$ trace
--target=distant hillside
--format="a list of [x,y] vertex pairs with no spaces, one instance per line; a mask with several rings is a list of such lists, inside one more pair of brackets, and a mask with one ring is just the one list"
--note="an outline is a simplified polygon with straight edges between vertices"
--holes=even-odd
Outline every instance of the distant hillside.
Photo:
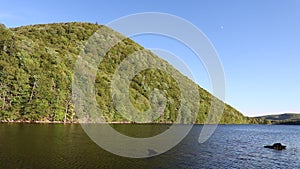
[[284,114],[274,115],[260,116],[255,118],[263,120],[268,120],[273,124],[295,124],[300,125],[300,114],[291,113],[288,113]]
[[[77,122],[77,117],[72,100],[72,90],[73,70],[77,58],[84,45],[90,36],[100,28],[110,29],[101,25],[86,23],[61,23],[57,24],[49,24],[24,26],[16,28],[7,29],[4,25],[0,25],[0,91],[1,95],[0,102],[0,121],[48,121]],[[163,115],[154,122],[173,122],[180,114],[178,107],[180,104],[180,92],[178,87],[172,78],[162,72],[150,70],[144,72],[134,78],[130,86],[130,98],[135,107],[141,110],[147,110],[150,106],[150,98],[151,90],[158,88],[165,91],[165,96],[173,101],[167,105]],[[112,101],[110,88],[112,76],[118,65],[128,55],[136,51],[142,50],[143,47],[127,38],[119,43],[110,50],[104,60],[99,66],[99,70],[96,79],[96,96],[99,106],[104,112],[105,119],[109,122],[131,122],[119,114],[116,110]],[[224,124],[232,123],[233,124],[262,123],[264,120],[253,118],[243,116],[240,112],[228,105],[226,105],[221,121]],[[211,100],[213,96],[199,86],[199,90],[201,97],[199,101],[200,105],[196,122],[199,123],[204,123],[208,115]],[[183,83],[191,83],[190,79],[184,78]],[[160,60],[165,66],[172,67],[167,62]]]

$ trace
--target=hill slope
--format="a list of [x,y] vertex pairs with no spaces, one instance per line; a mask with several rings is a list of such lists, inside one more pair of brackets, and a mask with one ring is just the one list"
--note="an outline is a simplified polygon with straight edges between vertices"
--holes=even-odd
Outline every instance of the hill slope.
[[271,122],[273,124],[298,124],[299,126],[300,122],[300,114],[290,113],[286,113],[284,114],[274,115],[260,116],[255,118],[262,120],[267,120]]
[[[16,28],[6,29],[4,25],[0,25],[0,91],[1,95],[0,102],[0,121],[53,121],[76,122],[77,118],[72,99],[72,90],[73,70],[78,56],[88,38],[100,28],[104,26],[87,23],[60,23],[58,24],[52,24],[25,26]],[[178,107],[180,104],[180,92],[174,80],[164,73],[159,71],[149,70],[135,77],[130,85],[130,98],[135,107],[142,111],[149,109],[150,105],[150,93],[155,87],[165,91],[166,97],[171,98],[173,102],[167,105],[163,115],[155,120],[155,122],[174,122],[179,114]],[[104,112],[105,119],[110,122],[125,122],[129,120],[121,116],[116,109],[112,101],[110,88],[112,76],[118,65],[129,54],[144,48],[129,39],[125,39],[108,52],[105,60],[100,64],[96,79],[96,85],[97,101],[100,107]],[[220,123],[233,123],[237,124],[242,123],[260,123],[264,120],[246,117],[229,105],[225,105],[225,109]],[[198,89],[201,96],[197,119],[195,123],[204,123],[208,115],[211,99],[215,98],[209,93],[200,87]],[[147,89],[142,87],[146,85],[150,87]],[[191,82],[186,77],[186,82]]]

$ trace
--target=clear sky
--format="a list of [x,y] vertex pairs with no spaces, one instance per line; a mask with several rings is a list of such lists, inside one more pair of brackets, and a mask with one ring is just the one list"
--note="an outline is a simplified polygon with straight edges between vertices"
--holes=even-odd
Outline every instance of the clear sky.
[[[122,16],[139,12],[163,12],[172,14],[183,18],[194,24],[205,33],[215,47],[218,53],[223,65],[226,78],[226,102],[230,104],[245,114],[249,116],[279,113],[286,112],[300,112],[300,0],[294,0],[191,0],[187,1],[171,0],[126,0],[109,0],[105,1],[97,0],[73,1],[53,0],[49,1],[35,0],[22,1],[16,0],[1,1],[0,10],[0,22],[4,23],[7,27],[15,27],[23,25],[42,23],[77,21],[92,22],[94,23],[105,24]],[[188,63],[188,53],[183,52],[178,44],[174,43],[168,48],[162,39],[152,44],[149,39],[153,40],[155,37],[142,38],[136,37],[135,39],[145,47],[166,48],[180,57]],[[208,78],[203,75],[203,79],[197,79],[197,82],[206,89],[210,90],[210,86]],[[198,65],[200,67],[190,64],[191,69],[196,70],[202,75],[205,70]]]

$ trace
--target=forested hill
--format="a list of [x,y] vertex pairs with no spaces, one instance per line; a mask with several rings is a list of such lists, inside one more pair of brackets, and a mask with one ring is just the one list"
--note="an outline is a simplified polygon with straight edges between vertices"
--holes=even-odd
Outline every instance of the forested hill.
[[[25,26],[7,29],[4,25],[0,25],[0,91],[1,95],[0,102],[0,121],[47,121],[76,122],[77,118],[72,99],[72,89],[73,71],[77,57],[88,39],[93,33],[103,26],[89,23],[61,23],[57,24],[49,24]],[[107,55],[110,56],[100,65],[96,80],[97,100],[99,105],[104,112],[106,121],[111,122],[130,122],[120,115],[112,102],[110,87],[111,78],[119,63],[129,54],[143,48],[128,38],[117,44]],[[150,106],[149,97],[150,92],[143,88],[144,84],[150,85],[149,89],[159,88],[163,90],[170,90],[165,94],[175,100],[172,104],[166,105],[165,114],[154,121],[157,122],[173,122],[178,115],[179,97],[180,95],[178,87],[167,75],[161,72],[152,70],[144,72],[143,80],[141,76],[136,76],[130,85],[130,98],[135,107],[142,111],[148,110]],[[220,123],[256,123],[264,121],[246,117],[235,109],[228,105],[226,106]],[[213,96],[199,86],[199,91],[201,96],[200,105],[196,123],[204,123],[208,114],[211,100]]]
[[286,114],[269,115],[256,117],[257,119],[264,120],[268,120],[270,123],[275,124],[290,124],[297,125],[295,124],[299,125],[300,123],[300,114],[294,113],[284,113]]

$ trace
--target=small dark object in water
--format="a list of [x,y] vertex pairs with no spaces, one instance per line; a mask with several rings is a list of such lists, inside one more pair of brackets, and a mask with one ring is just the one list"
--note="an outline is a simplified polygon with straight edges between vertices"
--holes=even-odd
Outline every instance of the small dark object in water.
[[158,154],[158,152],[156,152],[156,151],[152,149],[148,149],[148,155],[151,156]]
[[277,150],[281,150],[286,149],[286,146],[281,145],[281,143],[274,143],[276,144],[271,145],[273,146],[269,145],[263,147],[273,149]]

